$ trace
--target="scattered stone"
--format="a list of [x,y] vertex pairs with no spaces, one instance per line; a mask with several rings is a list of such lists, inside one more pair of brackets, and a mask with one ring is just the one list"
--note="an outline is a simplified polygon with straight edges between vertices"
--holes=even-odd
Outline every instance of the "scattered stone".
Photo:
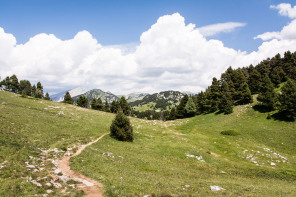
[[33,165],[27,165],[27,168],[31,168],[31,169],[36,167]]
[[36,187],[42,187],[42,184],[37,182],[36,180],[33,180],[30,182],[34,184],[38,186]]
[[66,114],[62,111],[61,111],[57,114],[60,115],[64,115]]
[[225,189],[219,186],[210,186],[210,190],[212,191],[216,191],[225,190]]
[[54,173],[57,174],[61,173],[61,170],[58,168],[54,170]]
[[275,166],[276,164],[272,162],[270,164],[271,166]]
[[49,189],[45,191],[48,193],[49,194],[53,192],[54,191]]
[[46,183],[45,185],[49,187],[53,186],[52,185],[51,183]]
[[59,175],[58,179],[65,183],[66,183],[70,180],[71,180],[68,176],[64,175],[60,176]]

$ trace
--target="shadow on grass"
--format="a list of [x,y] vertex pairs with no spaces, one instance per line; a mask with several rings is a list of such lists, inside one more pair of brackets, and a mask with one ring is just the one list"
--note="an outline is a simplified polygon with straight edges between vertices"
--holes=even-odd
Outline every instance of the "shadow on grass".
[[296,120],[293,118],[287,117],[286,113],[282,112],[277,112],[279,113],[276,113],[270,116],[275,120],[290,122],[294,122]]
[[273,111],[273,109],[260,105],[257,105],[253,106],[253,108],[256,112],[257,111],[261,113],[264,113]]

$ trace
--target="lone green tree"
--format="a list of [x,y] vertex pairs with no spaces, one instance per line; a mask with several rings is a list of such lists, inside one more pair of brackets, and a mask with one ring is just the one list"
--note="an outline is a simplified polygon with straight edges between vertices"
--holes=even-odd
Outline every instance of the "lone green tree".
[[107,100],[105,101],[104,110],[106,112],[110,112],[110,107],[108,101]]
[[45,100],[50,100],[50,97],[48,92],[46,92],[44,99]]
[[117,114],[110,127],[110,136],[120,141],[124,141],[133,142],[133,129],[128,118],[123,112],[121,109],[119,109]]
[[64,99],[63,103],[73,104],[74,101],[71,96],[69,92],[67,91],[64,97]]
[[278,98],[279,100],[280,105],[279,108],[279,112],[282,113],[288,118],[294,121],[296,116],[296,83],[290,79],[288,79],[287,83],[282,87],[281,92],[281,93]]
[[228,83],[224,81],[222,84],[221,90],[222,94],[221,99],[219,104],[219,108],[221,112],[224,112],[224,114],[231,114],[233,111],[233,103],[231,93],[229,89]]
[[125,115],[129,115],[131,111],[131,110],[128,103],[125,98],[126,97],[122,96],[119,102],[119,104],[122,110]]
[[194,102],[192,98],[193,97],[189,97],[188,101],[187,102],[185,107],[186,113],[187,116],[189,117],[193,117],[195,115],[196,111],[196,107]]

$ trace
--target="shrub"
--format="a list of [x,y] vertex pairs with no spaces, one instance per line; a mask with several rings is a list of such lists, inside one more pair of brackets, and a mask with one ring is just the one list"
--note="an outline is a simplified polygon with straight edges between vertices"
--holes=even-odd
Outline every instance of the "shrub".
[[239,132],[235,130],[224,130],[226,131],[222,131],[221,134],[224,135],[235,136],[240,135],[240,132]]
[[127,116],[126,117],[121,109],[120,109],[117,114],[110,127],[111,134],[110,132],[111,137],[112,137],[120,141],[127,141],[132,142],[133,140],[133,129]]

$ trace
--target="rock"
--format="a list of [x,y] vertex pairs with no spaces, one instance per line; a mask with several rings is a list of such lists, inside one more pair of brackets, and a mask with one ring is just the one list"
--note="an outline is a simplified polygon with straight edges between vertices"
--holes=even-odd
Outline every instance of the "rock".
[[53,192],[54,191],[49,189],[45,191],[48,193],[49,194]]
[[67,176],[63,175],[64,176],[59,176],[58,179],[64,182],[65,183],[66,183],[71,179]]
[[270,164],[271,166],[275,166],[276,164],[272,162]]
[[35,168],[35,166],[33,165],[27,165],[27,168]]
[[224,188],[217,186],[210,186],[210,190],[213,191],[217,191],[224,190]]
[[58,168],[54,170],[54,173],[57,174],[61,173],[61,170]]

